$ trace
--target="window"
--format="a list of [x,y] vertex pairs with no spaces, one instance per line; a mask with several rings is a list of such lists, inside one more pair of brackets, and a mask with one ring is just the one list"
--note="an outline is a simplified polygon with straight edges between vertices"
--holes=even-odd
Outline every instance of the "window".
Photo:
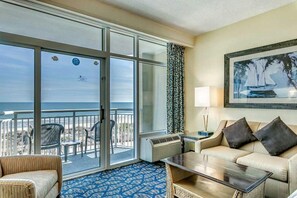
[[33,126],[34,120],[33,110],[34,102],[34,50],[29,48],[19,47],[0,44],[0,60],[1,58],[0,67],[0,109],[0,156],[22,154],[29,154],[28,141],[22,141],[25,139],[25,135],[30,132],[30,126]]
[[46,40],[67,44],[83,47],[100,50],[102,50],[102,29],[81,23],[48,14],[36,11],[2,2],[0,2],[0,31]]
[[167,61],[167,47],[164,45],[158,44],[151,42],[143,40],[139,40],[139,57],[141,58],[159,62],[166,63]]
[[111,109],[110,110],[111,120],[113,120],[117,123],[115,131],[111,134],[111,138],[115,148],[115,150],[120,148],[121,157],[117,157],[116,153],[111,153],[111,164],[115,164],[121,162],[131,160],[135,158],[135,149],[134,110],[134,61],[124,59],[112,58],[110,62],[110,105]]
[[167,96],[166,90],[167,78],[167,74],[166,67],[147,63],[140,63],[140,84],[139,89],[140,105],[139,110],[140,108],[140,132],[144,133],[158,131],[162,131],[166,130],[167,122],[166,104]]
[[134,56],[134,38],[131,36],[129,36],[122,34],[114,32],[110,32],[110,49],[111,53],[114,53],[129,56]]
[[139,111],[139,127],[141,133],[158,132],[165,131],[167,127],[167,114],[166,110],[167,106],[167,94],[166,90],[167,82],[167,69],[166,65],[167,61],[167,48],[165,43],[161,44],[141,39],[139,41],[139,58],[146,59],[146,61],[140,62],[139,67]]
[[[41,133],[36,130],[35,134],[31,133],[33,128],[37,128],[46,123],[54,123],[64,125],[64,131],[61,137],[62,142],[71,141],[86,140],[86,133],[98,134],[94,131],[86,132],[100,121],[102,109],[110,106],[110,118],[115,124],[109,129],[101,125],[100,132],[100,141],[87,141],[87,147],[83,149],[77,147],[77,152],[86,152],[82,161],[79,156],[75,156],[75,149],[71,147],[67,152],[61,151],[64,156],[64,174],[68,174],[82,170],[88,170],[87,166],[81,167],[75,163],[89,160],[96,161],[92,164],[88,161],[88,167],[104,167],[136,159],[138,155],[137,145],[139,131],[136,131],[135,123],[140,123],[140,132],[146,133],[166,130],[166,100],[167,52],[166,43],[135,32],[129,32],[118,28],[114,29],[107,24],[71,13],[62,13],[54,8],[29,1],[20,1],[16,4],[0,1],[0,56],[1,60],[0,67],[0,132],[11,135],[10,139],[0,138],[0,146],[3,145],[0,155],[13,155],[26,153],[42,153],[40,144],[34,144],[42,140]],[[29,135],[34,138],[32,152],[28,143],[22,136]],[[13,112],[11,114],[1,115],[1,111]],[[13,105],[3,104],[11,101],[15,103]],[[29,48],[12,46],[16,44],[20,46],[28,46]],[[22,115],[24,110],[29,113]],[[67,155],[69,161],[65,160]],[[109,156],[104,154],[109,152]],[[70,169],[66,170],[67,165]]]

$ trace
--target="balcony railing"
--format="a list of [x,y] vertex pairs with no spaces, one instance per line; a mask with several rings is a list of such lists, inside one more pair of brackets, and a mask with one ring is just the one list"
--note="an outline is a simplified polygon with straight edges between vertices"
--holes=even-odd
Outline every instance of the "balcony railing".
[[[33,111],[15,111],[11,113],[10,118],[0,120],[0,156],[29,154],[29,143],[26,137],[30,132],[31,128],[34,124]],[[63,125],[65,129],[64,133],[61,136],[61,142],[68,141],[82,141],[84,144],[85,138],[85,134],[84,129],[89,129],[99,120],[98,109],[72,109],[68,110],[48,110],[42,111],[42,116],[41,123],[57,123]],[[110,110],[110,119],[114,120],[116,124],[112,132],[112,137],[113,147],[132,148],[134,140],[134,118],[132,109],[115,109]],[[94,150],[94,141],[88,142],[87,152]],[[54,154],[57,150],[51,149],[42,151],[43,154]],[[77,148],[79,153],[81,148]],[[71,153],[72,149],[68,152]]]

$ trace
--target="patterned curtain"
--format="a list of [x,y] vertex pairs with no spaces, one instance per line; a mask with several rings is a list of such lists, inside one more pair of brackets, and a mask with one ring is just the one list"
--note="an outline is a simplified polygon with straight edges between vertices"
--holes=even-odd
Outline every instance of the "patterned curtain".
[[184,52],[185,48],[181,46],[175,44],[169,43],[167,46],[167,59],[168,57],[167,66],[167,106],[167,133],[173,133],[184,132]]

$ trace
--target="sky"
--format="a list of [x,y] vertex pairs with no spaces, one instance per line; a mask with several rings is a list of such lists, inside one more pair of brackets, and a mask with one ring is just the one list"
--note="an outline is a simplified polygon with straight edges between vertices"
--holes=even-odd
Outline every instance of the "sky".
[[[49,52],[42,52],[41,58],[42,62],[41,66],[42,74],[41,73],[42,81],[42,102],[96,102],[99,100],[100,60],[95,59]],[[33,49],[24,48],[5,45],[0,45],[0,102],[33,102],[34,94],[34,53]],[[111,66],[110,70],[111,102],[133,102],[133,62],[127,60],[111,59]],[[72,62],[74,58],[80,62],[76,65]]]

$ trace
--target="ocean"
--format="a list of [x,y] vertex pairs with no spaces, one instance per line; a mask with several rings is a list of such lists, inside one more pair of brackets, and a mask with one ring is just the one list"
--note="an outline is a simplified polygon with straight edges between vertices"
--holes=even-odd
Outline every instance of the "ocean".
[[[66,110],[72,109],[70,110],[83,109],[99,109],[99,103],[95,102],[44,102],[46,103],[42,103],[42,110],[61,110],[68,109]],[[3,115],[4,110],[5,111],[32,111],[34,108],[34,104],[31,102],[0,102],[0,119],[3,119],[12,118],[12,115]],[[112,110],[113,108],[122,109],[133,109],[133,103],[131,102],[112,102],[110,106],[111,106]],[[54,116],[52,112],[50,116]],[[26,116],[28,117],[28,113]],[[91,114],[95,113],[93,112],[94,113],[89,113]],[[58,114],[61,115],[61,113]]]

